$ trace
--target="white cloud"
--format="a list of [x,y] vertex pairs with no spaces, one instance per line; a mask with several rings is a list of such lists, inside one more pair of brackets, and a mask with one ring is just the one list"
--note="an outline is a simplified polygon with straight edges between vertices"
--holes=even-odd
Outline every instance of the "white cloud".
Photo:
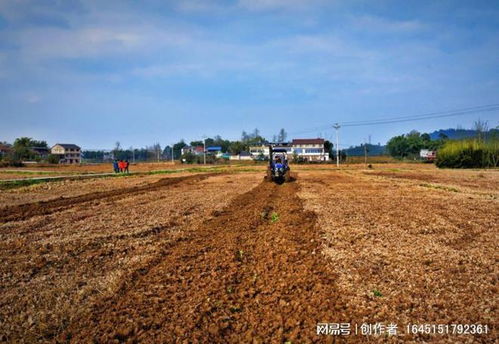
[[86,27],[70,30],[59,28],[46,28],[28,29],[12,34],[8,38],[19,46],[24,56],[32,58],[68,58],[91,57],[107,56],[115,54],[134,53],[145,53],[169,46],[179,47],[190,41],[188,34],[164,31],[153,27],[143,26],[131,26],[127,27],[113,26],[96,26],[94,27]]

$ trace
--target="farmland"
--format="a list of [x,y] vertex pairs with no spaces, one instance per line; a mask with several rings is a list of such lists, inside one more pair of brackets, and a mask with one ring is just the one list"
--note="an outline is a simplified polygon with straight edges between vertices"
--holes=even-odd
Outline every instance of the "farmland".
[[[256,342],[331,342],[335,340],[397,342],[402,339],[436,343],[461,342],[496,342],[499,218],[499,170],[437,170],[431,164],[392,164],[350,165],[337,169],[331,165],[292,165],[296,181],[280,185],[263,181],[264,165],[223,166],[204,170],[190,170],[177,166],[142,164],[135,171],[178,170],[174,173],[144,173],[121,178],[100,178],[80,180],[64,180],[2,190],[0,197],[0,340],[11,342]],[[352,334],[348,337],[318,336],[315,327],[322,322],[352,324],[377,323],[398,325],[398,336],[366,336]],[[479,335],[405,334],[407,324],[481,324],[489,326],[489,333]],[[103,173],[110,167],[97,165],[92,167],[38,168],[46,173]],[[26,173],[20,170],[7,172],[11,178],[25,178]]]

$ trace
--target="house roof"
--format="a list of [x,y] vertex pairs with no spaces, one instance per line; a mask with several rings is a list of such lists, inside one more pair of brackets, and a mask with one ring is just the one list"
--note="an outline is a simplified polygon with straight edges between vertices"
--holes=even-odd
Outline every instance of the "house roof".
[[65,149],[80,149],[80,147],[74,144],[64,144],[58,143],[54,145],[54,147],[57,146],[61,146]]
[[293,139],[292,142],[293,145],[308,144],[324,144],[324,142],[325,140],[321,138],[316,138],[314,139]]
[[207,147],[207,151],[220,151],[222,150],[221,146],[209,146],[211,147]]
[[0,144],[0,151],[5,152],[7,152],[11,150],[13,148],[10,145]]

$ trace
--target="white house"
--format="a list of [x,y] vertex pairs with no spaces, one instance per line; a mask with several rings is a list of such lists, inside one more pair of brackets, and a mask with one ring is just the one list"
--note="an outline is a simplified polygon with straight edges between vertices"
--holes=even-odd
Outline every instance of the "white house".
[[54,145],[51,149],[51,154],[59,156],[59,163],[73,164],[77,164],[81,163],[81,148],[74,144],[58,144],[60,143]]
[[292,153],[298,156],[303,158],[308,161],[325,161],[329,160],[329,153],[325,149],[325,140],[321,138],[317,138],[313,139],[292,139]]

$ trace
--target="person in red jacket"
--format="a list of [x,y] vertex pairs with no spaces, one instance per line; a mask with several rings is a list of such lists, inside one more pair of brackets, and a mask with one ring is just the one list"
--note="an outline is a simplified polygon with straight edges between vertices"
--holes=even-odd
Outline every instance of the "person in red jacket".
[[124,172],[125,166],[124,167],[124,163],[121,159],[118,164],[119,168],[119,169],[120,172]]

